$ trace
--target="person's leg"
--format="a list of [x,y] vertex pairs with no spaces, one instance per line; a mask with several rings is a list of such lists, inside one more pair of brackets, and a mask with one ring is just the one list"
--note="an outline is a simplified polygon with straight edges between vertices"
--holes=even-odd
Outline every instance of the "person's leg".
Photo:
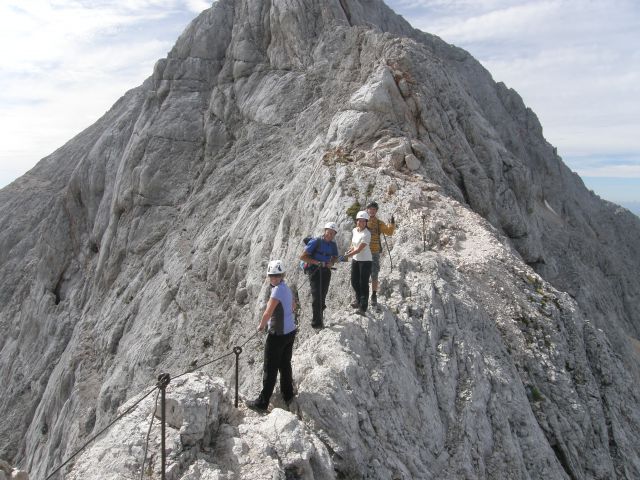
[[311,276],[309,281],[312,298],[312,321],[311,323],[314,327],[322,325],[322,307],[323,303],[321,269],[318,268],[310,274]]
[[285,403],[289,403],[294,395],[293,387],[292,368],[291,362],[295,337],[295,333],[290,334],[285,336],[286,340],[283,345],[283,349],[280,358],[279,373],[280,371],[280,390]]
[[371,272],[371,283],[372,289],[371,300],[372,306],[377,306],[377,293],[379,285],[378,279],[380,267],[380,253],[372,253]]
[[[322,276],[322,286],[321,284],[322,290],[322,306],[326,305],[326,299],[331,279],[331,270],[328,268],[321,268]],[[324,309],[321,309],[321,313],[322,311]]]
[[260,410],[266,410],[268,406],[277,378],[278,368],[280,363],[281,349],[280,343],[277,336],[269,334],[266,339],[264,350],[263,377],[263,388],[257,399],[251,402],[247,402],[248,407]]
[[360,302],[362,310],[366,311],[368,307],[369,287],[369,281],[371,273],[372,263],[371,261],[360,262]]
[[360,305],[360,269],[359,267],[360,263],[356,260],[352,260],[351,265],[351,285],[354,291],[355,302],[352,306],[357,309]]

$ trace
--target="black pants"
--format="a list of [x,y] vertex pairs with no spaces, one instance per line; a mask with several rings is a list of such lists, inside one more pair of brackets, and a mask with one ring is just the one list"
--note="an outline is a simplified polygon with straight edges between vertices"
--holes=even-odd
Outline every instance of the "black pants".
[[351,284],[355,292],[356,299],[359,303],[362,310],[366,311],[368,307],[369,283],[372,267],[372,261],[361,261],[353,260],[351,266]]
[[331,278],[331,272],[330,268],[321,267],[317,267],[314,271],[310,273],[310,281],[309,279],[312,297],[312,307],[313,313],[312,322],[312,326],[323,326],[323,310],[325,306],[326,298]]
[[285,403],[293,398],[293,391],[292,368],[291,362],[296,331],[284,335],[268,334],[265,344],[264,355],[263,378],[263,387],[259,398],[263,401],[266,406],[268,404],[275,386],[278,372],[280,373],[280,390]]

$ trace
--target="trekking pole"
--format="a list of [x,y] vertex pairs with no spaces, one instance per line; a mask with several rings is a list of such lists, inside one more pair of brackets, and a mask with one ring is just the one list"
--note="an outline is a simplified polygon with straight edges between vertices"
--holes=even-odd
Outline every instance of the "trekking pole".
[[318,264],[318,268],[317,271],[319,271],[319,293],[318,291],[320,302],[320,308],[321,324],[324,325],[324,311],[322,307],[323,307],[324,301],[322,291],[323,293],[322,282],[322,272],[321,270],[322,266]]
[[393,267],[392,258],[389,246],[387,241],[386,236],[383,232],[382,234],[383,238],[384,238],[385,244],[387,248],[389,255],[391,270],[392,273],[393,271]]

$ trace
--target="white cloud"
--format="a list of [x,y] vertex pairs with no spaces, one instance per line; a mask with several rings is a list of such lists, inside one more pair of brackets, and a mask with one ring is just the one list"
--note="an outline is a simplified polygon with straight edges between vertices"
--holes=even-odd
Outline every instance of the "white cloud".
[[548,29],[548,18],[558,13],[559,5],[552,1],[542,1],[530,4],[514,5],[473,16],[462,20],[458,17],[452,17],[444,18],[442,23],[435,25],[434,33],[446,39],[454,39],[454,43],[461,44],[482,41],[489,39],[502,40],[524,35],[528,32],[544,30]]
[[634,165],[609,165],[597,167],[580,167],[575,170],[579,175],[583,177],[622,178],[636,178],[640,179],[640,164]]
[[186,4],[191,11],[195,13],[199,13],[204,10],[212,6],[212,1],[202,0],[186,0]]
[[84,7],[75,2],[59,2],[54,4],[44,1],[34,1],[18,2],[10,0],[2,5],[0,12],[0,50],[3,60],[3,67],[14,69],[23,65],[32,65],[67,57],[81,45],[99,39],[103,35],[115,32],[119,29],[137,23],[161,18],[168,13],[150,11],[138,11],[115,4],[102,4],[96,7]]
[[498,79],[505,80],[508,85],[516,89],[539,116],[548,140],[558,146],[562,154],[612,152],[635,150],[640,152],[640,140],[636,132],[640,131],[640,120],[637,113],[640,109],[640,69],[632,63],[625,65],[628,59],[600,46],[593,46],[589,48],[560,48],[513,61],[503,59],[484,61],[484,66]]

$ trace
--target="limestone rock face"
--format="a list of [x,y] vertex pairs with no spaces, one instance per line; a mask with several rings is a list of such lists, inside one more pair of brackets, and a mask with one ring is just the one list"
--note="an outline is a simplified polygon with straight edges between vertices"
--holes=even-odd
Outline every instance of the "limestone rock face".
[[[266,479],[277,478],[282,473],[303,479],[334,478],[333,466],[326,446],[294,415],[277,407],[268,415],[259,415],[243,407],[235,409],[222,379],[212,378],[200,372],[182,377],[168,386],[166,406],[168,427],[166,435],[167,455],[166,471],[168,480],[247,478]],[[136,408],[78,459],[73,468],[65,477],[71,480],[98,478],[118,480],[124,478],[139,478],[144,458],[146,475],[160,475],[160,414],[158,401],[149,395]],[[133,399],[118,409],[123,413],[135,403]]]
[[[412,28],[379,0],[220,0],[195,19],[142,85],[126,93],[105,116],[0,192],[0,413],[0,457],[42,479],[146,390],[161,371],[176,375],[226,353],[252,335],[269,292],[263,276],[269,259],[282,258],[288,266],[288,282],[297,284],[303,306],[294,359],[298,396],[293,413],[276,408],[263,418],[235,411],[227,405],[234,356],[212,363],[205,376],[180,383],[170,398],[174,479],[298,476],[306,478],[640,478],[640,423],[638,342],[640,334],[640,220],[627,211],[594,196],[564,164],[543,136],[541,125],[515,92],[498,83],[468,53]],[[345,211],[372,198],[380,202],[383,221],[393,213],[399,224],[382,264],[381,310],[360,318],[351,314],[348,266],[340,265],[333,276],[326,319],[330,327],[317,334],[310,332],[308,284],[296,267],[304,236],[318,234],[325,221],[337,221],[340,250],[347,248],[353,223]],[[102,478],[106,468],[134,477],[153,406],[151,399],[112,429],[65,474],[72,478]],[[240,386],[243,397],[257,394],[261,382],[262,342],[254,337],[243,348]],[[220,445],[222,458],[195,454]]]

